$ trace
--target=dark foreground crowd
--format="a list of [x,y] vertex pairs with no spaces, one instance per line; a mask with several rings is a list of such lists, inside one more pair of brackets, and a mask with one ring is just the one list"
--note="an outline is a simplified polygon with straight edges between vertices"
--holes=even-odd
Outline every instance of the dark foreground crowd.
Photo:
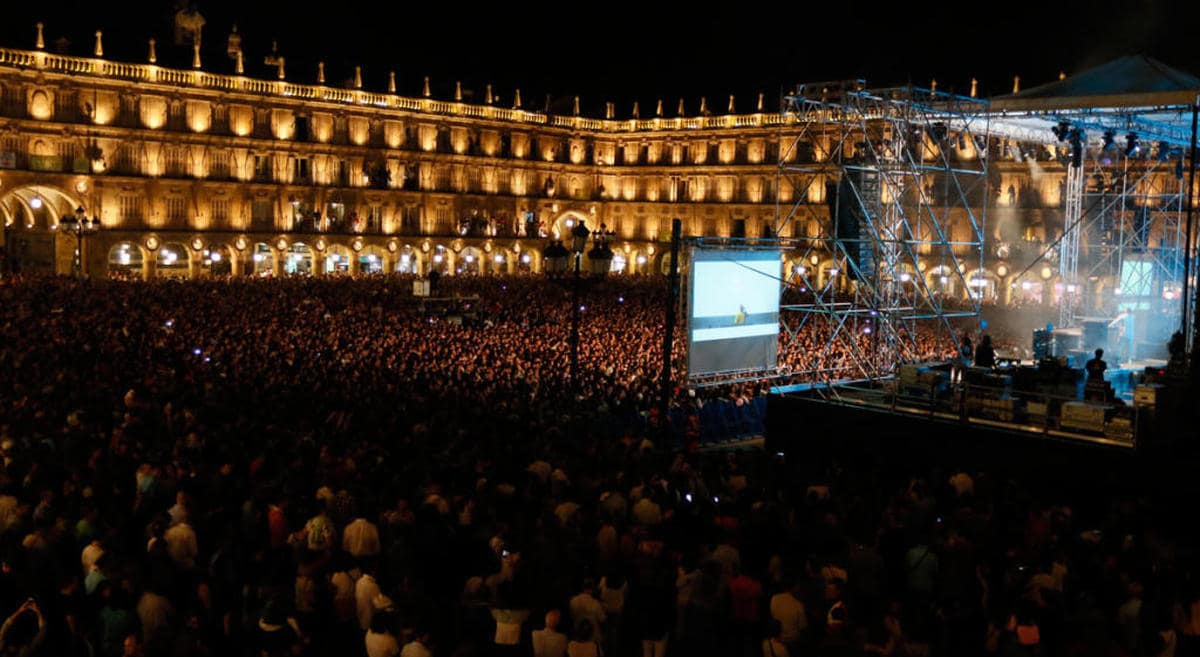
[[[1200,601],[1189,543],[1162,529],[1148,501],[1038,497],[1018,482],[989,472],[837,460],[819,463],[757,451],[701,453],[664,436],[654,407],[664,291],[654,280],[613,282],[586,291],[578,382],[568,380],[568,292],[553,283],[528,278],[443,280],[443,293],[480,296],[455,317],[420,312],[405,279],[115,283],[84,286],[55,279],[0,284],[0,555],[0,654],[133,656],[290,655],[597,657],[601,655],[776,657],[858,655],[1200,655]],[[752,387],[727,387],[706,395],[676,391],[675,406],[744,402],[759,392]]]

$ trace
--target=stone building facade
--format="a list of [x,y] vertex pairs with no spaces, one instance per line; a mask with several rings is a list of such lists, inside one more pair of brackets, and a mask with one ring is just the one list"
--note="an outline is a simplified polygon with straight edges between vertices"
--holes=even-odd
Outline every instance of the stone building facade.
[[[71,272],[77,240],[56,229],[61,218],[80,209],[101,221],[102,229],[84,240],[83,267],[89,275],[174,276],[416,272],[473,273],[539,271],[541,247],[579,221],[613,231],[614,272],[659,273],[671,218],[681,218],[685,235],[761,237],[772,233],[779,207],[794,203],[789,185],[779,185],[778,159],[809,156],[788,147],[800,130],[794,119],[766,110],[760,97],[754,112],[717,114],[665,116],[660,103],[652,118],[616,118],[610,104],[606,119],[556,115],[499,105],[490,92],[480,105],[421,96],[366,91],[359,73],[350,89],[314,84],[290,82],[282,68],[274,81],[115,61],[0,48],[0,214],[4,222],[4,251],[10,270]],[[1035,168],[995,140],[988,192],[977,203],[988,206],[989,238],[984,275],[997,292],[1015,287],[1005,278],[1020,266],[1020,253],[1035,253],[1061,230],[1061,190],[1065,166],[1052,150],[1032,148]],[[783,237],[813,235],[817,227],[799,222],[780,228]],[[803,202],[824,206],[824,185],[813,184]]]

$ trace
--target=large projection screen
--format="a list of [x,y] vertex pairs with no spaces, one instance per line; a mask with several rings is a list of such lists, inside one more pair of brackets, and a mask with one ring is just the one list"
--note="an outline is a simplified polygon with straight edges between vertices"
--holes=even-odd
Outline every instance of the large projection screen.
[[782,263],[780,250],[708,249],[693,247],[689,280],[688,369],[690,377],[740,372],[773,370],[776,365],[778,342]]

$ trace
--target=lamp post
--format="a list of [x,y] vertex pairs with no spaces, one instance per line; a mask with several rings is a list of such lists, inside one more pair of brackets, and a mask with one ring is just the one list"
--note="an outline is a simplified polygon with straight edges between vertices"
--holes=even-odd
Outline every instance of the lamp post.
[[85,208],[80,206],[75,211],[73,216],[64,217],[60,222],[62,229],[75,235],[77,242],[73,264],[73,271],[77,278],[83,278],[83,240],[85,236],[96,233],[100,228],[100,221],[98,217],[88,218]]
[[560,241],[552,240],[547,246],[542,249],[542,261],[544,273],[548,276],[553,277],[559,276],[565,272],[567,268],[567,260],[570,256],[570,252]]
[[574,272],[572,288],[572,327],[570,341],[570,373],[571,385],[574,390],[578,390],[578,353],[580,325],[580,279],[582,259],[590,232],[581,218],[571,232],[572,239],[571,250],[574,261]]
[[593,248],[588,252],[589,264],[592,274],[600,278],[605,277],[611,269],[614,253],[608,244],[616,232],[607,230],[605,224],[602,223],[599,229],[592,233],[593,241]]

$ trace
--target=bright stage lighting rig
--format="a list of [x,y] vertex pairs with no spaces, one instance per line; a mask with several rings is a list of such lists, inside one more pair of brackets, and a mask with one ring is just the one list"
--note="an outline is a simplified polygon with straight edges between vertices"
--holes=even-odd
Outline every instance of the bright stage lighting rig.
[[1071,126],[1069,122],[1065,121],[1061,121],[1060,123],[1052,127],[1051,130],[1059,142],[1065,142],[1071,131]]
[[1073,128],[1068,136],[1071,150],[1071,165],[1075,167],[1081,167],[1082,163],[1086,138],[1084,131],[1078,128]]
[[1130,132],[1125,136],[1126,146],[1124,153],[1126,157],[1131,157],[1140,152],[1140,142],[1136,133]]

